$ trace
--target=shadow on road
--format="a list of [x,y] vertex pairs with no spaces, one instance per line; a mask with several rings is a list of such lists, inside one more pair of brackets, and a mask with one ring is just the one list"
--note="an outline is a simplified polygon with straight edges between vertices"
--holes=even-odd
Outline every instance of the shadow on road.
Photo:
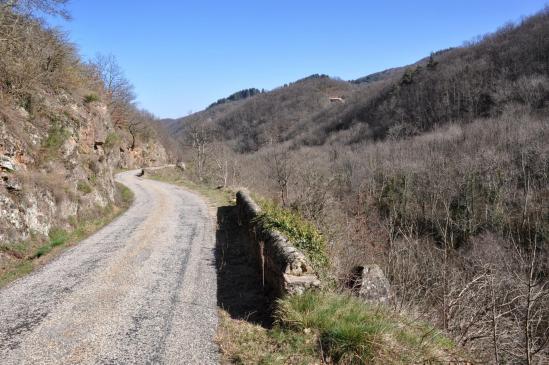
[[258,271],[247,253],[246,247],[249,243],[248,235],[243,228],[238,226],[236,207],[231,206],[218,207],[217,217],[216,250],[215,254],[218,279],[218,289],[217,298],[219,307],[227,311],[232,318],[245,320],[268,327],[272,326],[270,301],[264,293]]

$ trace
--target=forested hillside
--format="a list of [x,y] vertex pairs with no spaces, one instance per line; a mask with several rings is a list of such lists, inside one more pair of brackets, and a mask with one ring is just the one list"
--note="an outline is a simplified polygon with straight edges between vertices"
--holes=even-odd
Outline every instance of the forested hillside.
[[306,78],[284,86],[267,93],[263,93],[241,100],[211,107],[206,110],[172,122],[170,129],[176,133],[183,131],[186,127],[195,123],[208,122],[219,140],[230,141],[231,146],[237,151],[242,152],[255,151],[270,143],[294,139],[314,124],[314,118],[332,108],[339,102],[331,102],[329,97],[347,97],[352,94],[355,88],[352,84],[342,81],[332,79],[325,75],[313,75]]
[[383,268],[396,293],[392,307],[430,320],[488,363],[545,363],[549,357],[549,258],[548,254],[549,212],[549,9],[464,45],[431,54],[414,64],[349,82],[318,75],[263,93],[212,107],[168,124],[168,128],[177,136],[190,172],[197,181],[216,186],[246,186],[311,219],[329,240],[333,271],[342,288],[354,266],[375,262]]
[[249,89],[246,89],[236,92],[225,98],[222,98],[211,104],[211,105],[207,107],[210,108],[229,102],[245,99],[258,94],[262,92],[258,89],[252,88]]
[[[519,25],[507,25],[496,32],[467,43],[465,46],[437,52],[413,65],[385,71],[368,76],[349,83],[333,80],[325,76],[308,78],[251,99],[232,110],[222,112],[214,118],[214,124],[219,124],[222,139],[234,141],[240,151],[254,150],[274,137],[278,141],[292,140],[295,145],[318,145],[333,140],[344,143],[355,143],[363,140],[384,138],[389,134],[416,134],[430,129],[435,125],[457,120],[468,121],[478,118],[500,115],[508,105],[516,103],[527,105],[533,109],[543,109],[548,88],[547,79],[549,32],[547,14],[543,12],[525,20]],[[329,97],[345,96],[345,103],[329,103]],[[241,140],[253,138],[253,146],[242,146]],[[252,136],[242,135],[249,125],[253,127]],[[188,118],[201,118],[199,113]]]

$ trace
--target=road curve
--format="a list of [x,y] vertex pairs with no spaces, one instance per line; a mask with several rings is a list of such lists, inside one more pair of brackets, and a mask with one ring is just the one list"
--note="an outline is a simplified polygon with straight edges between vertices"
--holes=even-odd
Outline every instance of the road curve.
[[166,183],[138,178],[135,170],[118,174],[117,179],[135,192],[135,202],[127,212],[95,234],[64,253],[48,265],[0,290],[0,364],[209,364],[218,362],[218,350],[213,340],[217,323],[216,294],[216,277],[214,257],[215,242],[213,221],[203,200],[196,195]]

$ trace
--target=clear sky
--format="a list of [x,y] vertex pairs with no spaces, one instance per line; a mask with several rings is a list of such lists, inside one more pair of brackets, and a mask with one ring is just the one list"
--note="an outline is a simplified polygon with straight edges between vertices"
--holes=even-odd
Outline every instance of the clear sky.
[[510,21],[516,21],[541,9],[549,0],[330,0],[197,0],[193,1],[161,0],[152,1],[124,0],[72,0],[68,7],[74,19],[69,22],[55,21],[70,33],[70,39],[77,44],[83,56],[88,59],[97,53],[114,54],[135,87],[140,105],[160,117],[179,117],[201,109],[218,99],[241,89],[252,87],[270,89],[314,73],[323,73],[347,79],[353,79],[388,68],[412,63],[434,51],[461,44],[465,41],[494,30]]

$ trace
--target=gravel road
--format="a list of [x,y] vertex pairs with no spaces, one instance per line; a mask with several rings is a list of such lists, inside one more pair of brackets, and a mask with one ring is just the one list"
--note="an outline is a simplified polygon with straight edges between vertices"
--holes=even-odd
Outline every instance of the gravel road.
[[196,195],[171,185],[135,177],[136,171],[118,174],[117,179],[135,192],[135,202],[127,212],[107,226],[34,273],[13,283],[0,291],[0,361],[1,365],[16,364],[209,364],[218,362],[218,350],[213,340],[217,324],[216,292],[217,288],[214,257],[215,237],[213,221],[203,200]]

